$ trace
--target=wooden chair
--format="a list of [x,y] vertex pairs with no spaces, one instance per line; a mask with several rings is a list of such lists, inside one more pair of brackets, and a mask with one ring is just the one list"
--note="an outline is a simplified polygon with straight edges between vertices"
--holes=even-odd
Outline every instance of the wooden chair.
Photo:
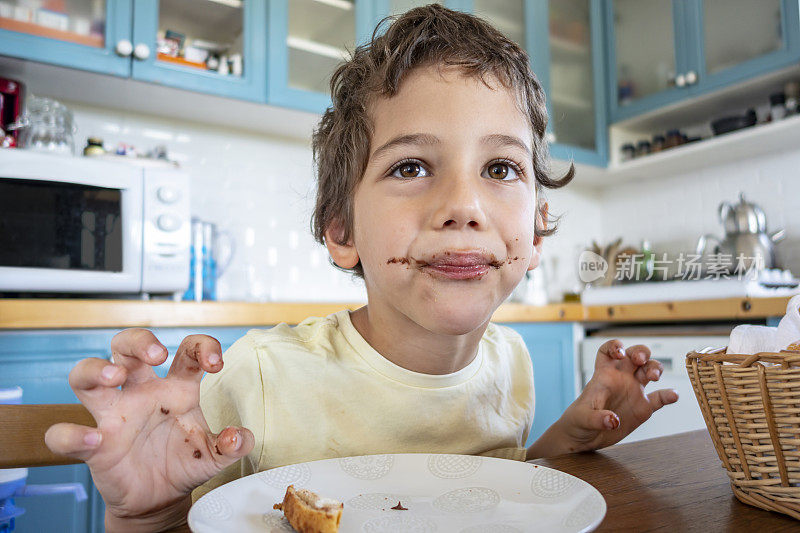
[[82,404],[44,404],[28,405],[0,404],[0,426],[4,432],[0,440],[0,468],[17,468],[73,464],[81,461],[52,453],[47,447],[44,440],[45,433],[51,425],[61,422],[67,422],[96,427],[95,420]]

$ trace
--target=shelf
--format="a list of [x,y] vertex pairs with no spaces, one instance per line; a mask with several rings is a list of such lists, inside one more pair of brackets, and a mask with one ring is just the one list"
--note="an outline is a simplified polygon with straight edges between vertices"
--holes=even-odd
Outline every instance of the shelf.
[[549,41],[551,49],[554,53],[560,53],[584,57],[589,54],[589,48],[585,45],[564,38],[551,35]]
[[95,35],[84,35],[68,31],[64,31],[43,26],[37,24],[0,17],[0,29],[18,32],[56,40],[64,41],[97,48],[103,48],[105,43],[104,37]]
[[553,93],[551,96],[551,100],[553,104],[562,105],[573,109],[574,110],[582,110],[591,111],[593,107],[591,102],[585,99],[579,97],[557,93]]
[[771,153],[797,148],[800,137],[800,114],[780,121],[755,126],[682,146],[610,166],[607,170],[606,183],[640,179],[649,179],[687,172],[714,165],[727,163]]
[[289,36],[287,39],[287,46],[291,48],[341,61],[345,60],[349,57],[347,51],[341,48],[336,47],[302,38]]

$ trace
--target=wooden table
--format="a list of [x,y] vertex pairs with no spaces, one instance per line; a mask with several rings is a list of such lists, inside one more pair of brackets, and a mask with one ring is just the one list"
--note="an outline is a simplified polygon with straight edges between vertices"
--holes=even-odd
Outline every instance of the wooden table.
[[703,430],[616,446],[597,452],[567,455],[534,461],[538,464],[572,474],[590,483],[602,493],[608,506],[607,514],[598,531],[702,531],[706,533],[718,531],[767,531],[771,532],[800,531],[800,522],[780,514],[767,511],[741,503],[733,495],[728,479],[707,432]]
[[[619,445],[597,452],[566,455],[533,461],[538,464],[572,474],[590,483],[602,493],[608,506],[606,517],[597,531],[633,531],[637,532],[660,531],[744,532],[767,531],[771,532],[800,531],[800,522],[780,514],[767,511],[741,503],[733,496],[728,479],[706,431],[702,430],[644,441]],[[171,531],[189,531],[185,526]]]

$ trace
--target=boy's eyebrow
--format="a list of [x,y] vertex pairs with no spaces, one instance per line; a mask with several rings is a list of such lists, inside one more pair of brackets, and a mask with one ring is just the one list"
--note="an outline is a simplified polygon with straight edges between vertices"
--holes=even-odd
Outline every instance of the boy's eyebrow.
[[513,146],[521,149],[527,153],[529,157],[532,157],[531,150],[519,137],[502,134],[490,134],[481,138],[481,143],[493,145],[500,147],[503,146]]
[[[437,144],[441,142],[439,138],[430,134],[416,133],[402,135],[390,140],[382,145],[373,152],[370,159],[378,157],[383,153],[399,145],[428,145]],[[530,149],[519,137],[502,134],[491,134],[485,136],[480,139],[481,143],[497,146],[512,146],[522,149],[529,157],[533,156]]]
[[375,158],[394,147],[400,145],[428,145],[440,143],[440,138],[430,134],[416,133],[398,136],[382,145],[373,152],[370,158]]

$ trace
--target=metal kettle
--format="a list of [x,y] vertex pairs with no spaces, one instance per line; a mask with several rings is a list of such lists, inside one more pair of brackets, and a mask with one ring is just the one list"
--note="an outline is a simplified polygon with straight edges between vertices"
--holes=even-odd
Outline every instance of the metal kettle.
[[[733,204],[723,201],[718,208],[719,219],[725,230],[725,235],[722,240],[713,235],[707,234],[700,237],[697,244],[697,254],[701,255],[709,253],[717,256],[719,260],[724,255],[725,261],[721,264],[727,264],[728,271],[733,272],[737,267],[748,269],[755,266],[759,269],[767,269],[776,267],[774,244],[781,241],[785,236],[785,230],[780,230],[768,235],[767,230],[766,217],[763,210],[757,205],[746,201],[744,194],[740,192],[739,197],[739,203]],[[713,243],[713,247],[709,249],[709,243]],[[740,264],[739,258],[743,259]]]

